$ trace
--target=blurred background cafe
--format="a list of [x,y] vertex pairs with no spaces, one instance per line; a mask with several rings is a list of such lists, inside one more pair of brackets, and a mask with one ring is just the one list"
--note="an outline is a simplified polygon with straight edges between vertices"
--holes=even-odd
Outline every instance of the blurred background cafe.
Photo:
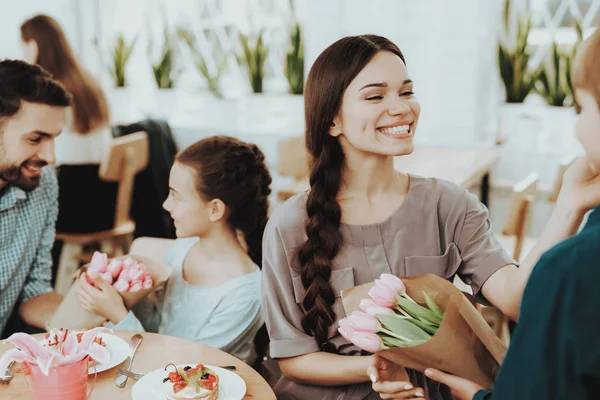
[[[517,261],[535,242],[552,210],[564,171],[582,151],[573,134],[576,113],[569,73],[576,47],[600,24],[600,0],[368,0],[43,0],[3,1],[0,16],[0,58],[17,58],[32,62],[52,38],[42,36],[35,48],[28,39],[36,29],[21,24],[37,15],[51,16],[61,27],[72,53],[60,55],[57,65],[68,82],[71,58],[85,68],[87,77],[106,100],[107,107],[91,118],[101,122],[87,135],[64,135],[56,151],[61,200],[54,252],[56,289],[66,294],[73,271],[100,248],[113,255],[126,254],[133,239],[143,236],[175,238],[172,222],[162,205],[168,193],[168,175],[175,154],[194,142],[213,135],[230,135],[260,146],[273,177],[271,211],[288,198],[308,188],[309,163],[304,144],[304,82],[314,60],[326,47],[343,36],[371,33],[387,36],[403,50],[422,110],[414,154],[396,159],[396,167],[404,172],[447,179],[472,191],[489,207],[494,231]],[[132,134],[131,146],[111,146],[111,141]]]

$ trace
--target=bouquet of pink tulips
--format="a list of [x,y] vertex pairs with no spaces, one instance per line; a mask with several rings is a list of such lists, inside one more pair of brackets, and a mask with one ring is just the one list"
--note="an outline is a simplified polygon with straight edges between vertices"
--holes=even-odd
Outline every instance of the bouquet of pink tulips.
[[451,283],[445,279],[434,275],[425,275],[399,278],[389,274],[384,274],[373,282],[342,291],[342,300],[347,317],[340,320],[338,330],[345,339],[362,349],[379,355],[403,367],[421,371],[431,367],[466,378],[488,388],[492,387],[495,375],[505,353],[506,348],[467,297]]
[[86,271],[86,279],[90,284],[95,285],[95,279],[98,277],[104,280],[113,286],[118,292],[136,292],[145,289],[150,289],[153,285],[153,280],[152,276],[147,270],[146,266],[142,263],[138,262],[129,256],[122,259],[117,258],[113,259],[109,262],[106,254],[95,251],[89,266]]
[[[160,287],[167,280],[171,273],[171,267],[162,262],[137,255],[109,261],[104,253],[95,252],[89,265],[81,267],[75,277],[79,278],[81,273],[85,272],[87,281],[94,286],[96,279],[103,279],[110,283],[121,295],[127,308],[131,308],[140,300]],[[69,291],[50,322],[51,326],[60,326],[65,328],[82,330],[99,326],[104,322],[104,318],[83,309],[79,303],[76,293],[78,278]]]
[[370,298],[360,300],[359,306],[362,311],[355,311],[347,317],[340,320],[338,330],[343,337],[357,346],[367,351],[374,353],[381,350],[396,347],[410,347],[422,344],[431,338],[438,330],[443,318],[444,313],[435,302],[426,292],[422,291],[427,307],[423,307],[414,301],[406,292],[405,286],[401,279],[396,276],[384,273],[376,280],[368,293]]

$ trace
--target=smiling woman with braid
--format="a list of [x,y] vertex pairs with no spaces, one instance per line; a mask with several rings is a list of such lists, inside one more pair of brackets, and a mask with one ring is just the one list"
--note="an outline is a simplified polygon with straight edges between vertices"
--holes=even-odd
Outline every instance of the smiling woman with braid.
[[292,198],[275,210],[266,228],[263,243],[262,303],[270,338],[271,356],[279,361],[283,376],[274,389],[279,399],[404,399],[424,397],[431,399],[452,399],[449,388],[426,378],[422,373],[406,369],[375,356],[363,353],[337,333],[337,321],[345,316],[339,291],[374,281],[383,273],[405,276],[432,273],[450,280],[458,275],[471,286],[476,300],[489,302],[515,320],[518,316],[523,288],[539,255],[551,245],[576,232],[582,217],[573,198],[563,197],[558,203],[545,231],[537,245],[518,268],[493,235],[487,209],[476,197],[457,185],[439,179],[415,176],[395,171],[392,157],[411,154],[420,110],[401,50],[387,39],[373,34],[343,38],[330,46],[317,58],[308,76],[305,95],[306,146],[311,157],[310,190]]

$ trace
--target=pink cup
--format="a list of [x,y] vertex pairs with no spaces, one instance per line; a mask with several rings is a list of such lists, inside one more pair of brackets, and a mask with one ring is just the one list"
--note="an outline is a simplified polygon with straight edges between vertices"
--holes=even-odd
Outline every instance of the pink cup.
[[50,368],[48,376],[44,375],[37,365],[28,363],[32,385],[31,391],[35,400],[86,400],[91,394],[95,381],[95,377],[89,394],[87,393],[88,373],[88,356],[77,363]]

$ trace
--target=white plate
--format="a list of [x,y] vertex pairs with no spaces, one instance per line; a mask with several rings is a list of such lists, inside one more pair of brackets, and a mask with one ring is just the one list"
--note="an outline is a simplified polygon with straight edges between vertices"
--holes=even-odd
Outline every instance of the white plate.
[[[166,400],[165,385],[162,380],[168,376],[168,372],[163,369],[158,369],[147,374],[134,385],[131,392],[133,400]],[[242,400],[246,393],[246,385],[243,379],[234,372],[225,369],[210,365],[205,365],[214,371],[219,377],[219,393],[218,400]],[[194,368],[196,364],[180,364],[176,367],[182,368],[188,365]]]
[[98,363],[95,368],[91,366],[88,370],[88,374],[94,374],[94,372],[98,373],[112,368],[120,364],[128,357],[130,352],[129,345],[124,339],[114,335],[105,333],[102,333],[97,336],[101,337],[106,346],[106,347],[110,354],[109,360],[106,364]]

